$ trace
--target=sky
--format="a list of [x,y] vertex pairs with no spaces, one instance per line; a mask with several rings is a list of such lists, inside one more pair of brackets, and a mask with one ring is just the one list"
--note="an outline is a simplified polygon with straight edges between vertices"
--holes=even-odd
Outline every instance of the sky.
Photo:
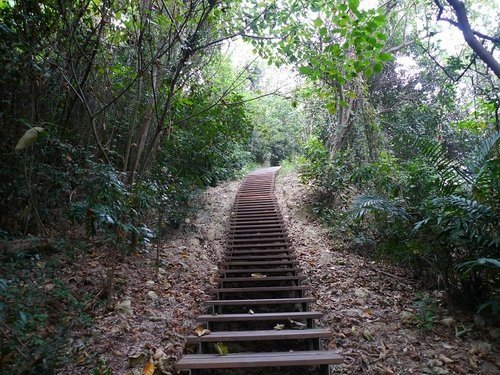
[[[435,23],[435,27],[438,32],[431,40],[435,43],[449,56],[458,54],[463,48],[469,48],[466,44],[460,30],[446,22],[441,21]],[[277,68],[274,65],[264,68],[265,79],[268,83],[270,91],[278,87],[284,86],[291,90],[298,81],[297,75],[291,67],[283,67]],[[256,56],[252,51],[253,47],[239,39],[231,42],[228,46],[233,66],[236,69],[243,67],[248,62],[253,60]],[[480,30],[484,30],[485,26],[498,23],[497,19],[498,11],[500,7],[500,0],[491,0],[490,7],[480,7],[477,3],[472,5],[474,11],[481,15],[475,22],[474,27]],[[397,57],[396,60],[401,70],[411,73],[418,73],[416,62],[410,57],[400,53]],[[364,10],[375,8],[379,5],[379,0],[361,0],[360,4],[360,8]],[[423,25],[419,25],[418,28],[423,29]],[[496,11],[490,11],[496,7]]]

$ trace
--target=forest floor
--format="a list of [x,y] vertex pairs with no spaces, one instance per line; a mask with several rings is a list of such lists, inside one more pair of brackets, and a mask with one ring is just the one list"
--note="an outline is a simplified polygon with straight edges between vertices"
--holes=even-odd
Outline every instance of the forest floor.
[[[334,373],[347,374],[369,373],[376,374],[500,374],[499,330],[486,327],[484,321],[478,317],[452,316],[440,307],[440,295],[426,291],[401,268],[377,263],[342,249],[341,245],[332,243],[327,230],[310,213],[311,195],[307,188],[299,183],[297,173],[287,171],[277,178],[276,191],[294,248],[307,278],[306,283],[312,286],[311,295],[318,299],[314,309],[325,313],[317,325],[331,329],[333,338],[325,343],[325,347],[339,352],[345,357],[345,364],[334,369]],[[87,374],[92,370],[97,374],[151,374],[155,367],[158,373],[175,374],[171,367],[184,351],[184,337],[196,327],[195,317],[202,312],[201,300],[209,299],[208,289],[214,286],[218,263],[222,258],[230,209],[239,185],[237,180],[207,190],[192,201],[193,213],[180,228],[171,232],[160,247],[161,266],[156,268],[156,251],[154,247],[124,258],[116,271],[117,293],[111,310],[95,316],[92,328],[73,331],[65,353],[71,364],[58,370],[62,374]],[[91,279],[103,274],[106,265],[97,254],[93,257],[76,262],[72,271],[83,278]]]

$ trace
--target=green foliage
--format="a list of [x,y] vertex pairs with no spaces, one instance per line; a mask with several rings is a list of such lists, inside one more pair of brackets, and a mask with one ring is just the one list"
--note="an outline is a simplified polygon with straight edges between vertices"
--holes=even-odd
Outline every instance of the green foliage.
[[250,144],[250,150],[255,161],[261,164],[270,165],[278,165],[287,158],[291,158],[300,151],[300,132],[302,127],[303,115],[301,108],[294,106],[287,100],[279,96],[270,96],[248,104],[254,129]]
[[69,284],[58,278],[58,271],[61,263],[59,259],[51,259],[47,261],[41,261],[38,255],[26,259],[22,253],[8,260],[2,259],[0,285],[0,323],[3,327],[1,352],[3,368],[16,373],[36,374],[49,372],[55,368],[60,360],[59,353],[65,342],[67,329],[87,327],[92,321],[85,311],[87,306],[91,299],[91,295],[82,293],[78,295]]
[[439,319],[438,312],[437,300],[431,296],[423,293],[418,293],[415,298],[413,305],[416,311],[415,322],[417,325],[419,327],[427,330],[432,328],[435,322]]
[[[327,210],[317,210],[337,229],[343,226],[354,235],[354,242],[359,248],[370,250],[373,256],[381,256],[404,263],[417,274],[425,275],[447,290],[450,300],[461,300],[462,305],[477,306],[496,293],[495,285],[498,281],[499,270],[496,258],[500,241],[498,231],[500,224],[497,178],[498,170],[498,155],[495,150],[498,135],[494,134],[483,141],[472,154],[466,157],[466,162],[453,158],[442,144],[430,141],[422,142],[422,154],[404,162],[385,152],[381,152],[375,161],[351,168],[345,159],[331,158],[321,144],[313,140],[309,145],[304,177],[315,185],[316,189],[331,197],[340,196],[350,189],[367,193],[355,195],[350,204],[349,216],[331,213]],[[420,320],[423,327],[432,324],[432,317],[423,313]],[[331,183],[332,168],[340,176],[335,180],[343,183]],[[322,198],[323,206],[330,204],[328,199]],[[347,225],[339,222],[347,219],[351,222]],[[469,169],[466,165],[473,165],[475,169]]]

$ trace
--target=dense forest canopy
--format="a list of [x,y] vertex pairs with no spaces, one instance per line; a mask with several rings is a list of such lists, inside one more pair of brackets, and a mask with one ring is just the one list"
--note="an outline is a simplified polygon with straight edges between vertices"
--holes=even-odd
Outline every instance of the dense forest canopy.
[[[499,208],[500,54],[499,3],[489,1],[433,0],[370,1],[124,0],[0,0],[0,144],[0,235],[3,239],[0,284],[0,319],[10,330],[2,356],[16,350],[44,351],[37,335],[46,323],[86,299],[62,284],[66,302],[56,312],[43,309],[44,297],[37,295],[28,280],[43,253],[70,254],[78,250],[75,238],[105,242],[111,266],[106,278],[108,302],[113,296],[113,270],[117,258],[161,237],[166,227],[178,225],[183,219],[187,200],[198,190],[236,176],[246,165],[292,163],[298,165],[303,181],[312,186],[318,197],[316,212],[332,230],[332,237],[350,238],[348,246],[368,256],[402,263],[434,287],[446,290],[449,305],[477,309],[488,315],[499,313]],[[22,300],[28,294],[32,300],[27,306]],[[12,337],[22,337],[22,348]]]

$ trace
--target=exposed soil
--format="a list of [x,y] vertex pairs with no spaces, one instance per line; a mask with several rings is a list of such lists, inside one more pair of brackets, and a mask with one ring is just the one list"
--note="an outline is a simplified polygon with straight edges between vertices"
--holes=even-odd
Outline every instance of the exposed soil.
[[[362,373],[386,374],[500,374],[500,357],[498,351],[498,331],[486,327],[481,319],[468,321],[463,318],[449,316],[443,308],[427,317],[418,308],[414,301],[426,300],[416,281],[409,279],[404,270],[391,266],[378,264],[344,250],[331,242],[327,230],[309,214],[308,208],[311,197],[306,187],[299,184],[297,173],[284,173],[278,177],[276,191],[294,247],[307,277],[306,283],[313,286],[311,294],[319,300],[313,308],[325,313],[317,325],[331,328],[333,338],[324,344],[326,348],[340,352],[345,358],[345,364],[332,369],[333,373],[349,374]],[[209,288],[215,285],[216,266],[222,257],[229,212],[240,182],[232,181],[207,190],[192,202],[192,207],[198,209],[178,230],[172,231],[160,247],[161,267],[156,267],[156,249],[154,245],[146,250],[123,259],[117,270],[117,294],[109,311],[95,317],[92,329],[73,332],[65,354],[72,364],[58,370],[59,374],[87,374],[93,369],[99,369],[99,375],[110,369],[113,374],[142,374],[154,368],[160,373],[173,374],[172,365],[188,348],[184,348],[185,338],[196,326],[194,318],[203,312],[201,301],[209,298]],[[97,254],[88,258],[81,258],[71,271],[83,278],[91,279],[104,275],[106,265]],[[426,298],[439,304],[439,293]]]

